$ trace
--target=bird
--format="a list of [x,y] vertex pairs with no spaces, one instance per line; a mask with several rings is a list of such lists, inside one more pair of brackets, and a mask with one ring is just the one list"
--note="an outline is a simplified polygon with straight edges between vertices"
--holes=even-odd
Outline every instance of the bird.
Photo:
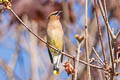
[[[62,51],[64,51],[64,44],[63,39],[64,33],[62,27],[62,25],[60,21],[60,14],[63,12],[61,11],[53,11],[55,12],[51,12],[48,16],[48,20],[47,31],[47,43],[59,50]],[[59,68],[61,62],[62,64],[63,59],[63,55],[59,52],[55,50],[48,46],[47,46],[50,59],[50,60],[53,65],[53,73],[54,75],[58,75],[59,73]]]

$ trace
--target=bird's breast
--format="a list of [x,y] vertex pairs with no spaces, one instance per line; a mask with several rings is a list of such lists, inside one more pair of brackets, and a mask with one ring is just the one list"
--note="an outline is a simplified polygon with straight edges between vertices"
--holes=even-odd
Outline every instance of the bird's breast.
[[63,31],[62,26],[59,20],[55,20],[57,21],[51,21],[48,23],[47,34],[47,35],[55,38],[55,37],[58,38],[62,38],[63,36]]

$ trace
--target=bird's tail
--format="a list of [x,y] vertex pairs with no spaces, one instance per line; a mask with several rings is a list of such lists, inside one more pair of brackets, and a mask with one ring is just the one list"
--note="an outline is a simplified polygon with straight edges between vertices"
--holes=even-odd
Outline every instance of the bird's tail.
[[59,68],[55,63],[53,66],[53,73],[54,75],[58,75],[59,73]]
[[56,56],[54,56],[53,60],[54,58],[53,63],[54,61],[53,66],[53,73],[54,75],[58,75],[59,73],[59,66],[61,59],[61,54],[60,54]]

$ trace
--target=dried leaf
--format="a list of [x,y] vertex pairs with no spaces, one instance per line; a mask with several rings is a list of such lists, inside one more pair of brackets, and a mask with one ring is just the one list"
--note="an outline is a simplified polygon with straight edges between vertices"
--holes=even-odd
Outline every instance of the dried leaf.
[[74,73],[74,69],[72,65],[68,62],[66,62],[64,66],[65,67],[65,71],[69,74],[67,75],[72,74]]

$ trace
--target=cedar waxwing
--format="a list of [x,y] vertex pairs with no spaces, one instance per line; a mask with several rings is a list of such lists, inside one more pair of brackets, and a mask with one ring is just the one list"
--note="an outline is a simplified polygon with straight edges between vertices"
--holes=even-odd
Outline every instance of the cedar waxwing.
[[[59,16],[62,11],[57,11],[50,13],[50,15],[48,16],[48,20],[47,35],[47,42],[51,45],[60,50],[63,51],[63,44],[64,46],[63,41],[63,33],[64,35],[61,22],[59,20]],[[58,52],[57,51],[53,49],[48,46],[47,45],[48,49],[48,51],[50,58],[52,64],[53,62],[53,74],[58,75],[59,73],[59,65],[61,61],[62,63],[63,55]]]

